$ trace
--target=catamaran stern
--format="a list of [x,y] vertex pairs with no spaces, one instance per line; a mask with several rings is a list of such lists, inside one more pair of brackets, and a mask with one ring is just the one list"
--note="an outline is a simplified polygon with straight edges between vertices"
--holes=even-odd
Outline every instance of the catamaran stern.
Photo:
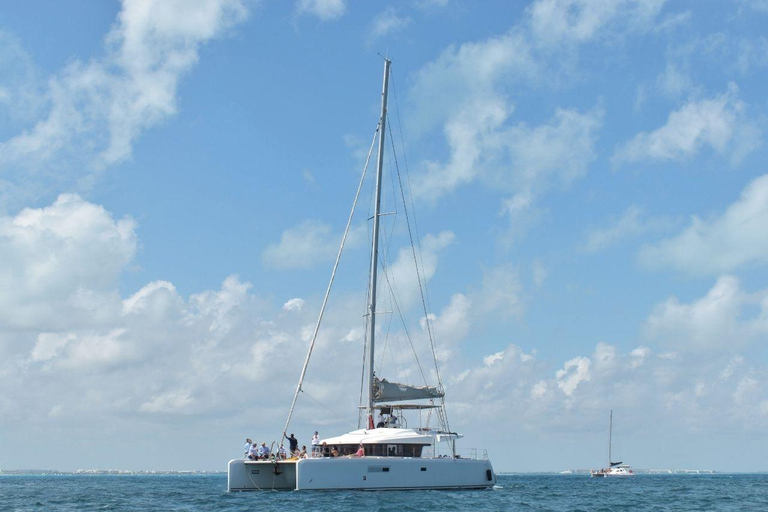
[[228,463],[228,491],[277,490],[296,490],[296,460],[272,461],[255,461],[244,459],[234,459]]

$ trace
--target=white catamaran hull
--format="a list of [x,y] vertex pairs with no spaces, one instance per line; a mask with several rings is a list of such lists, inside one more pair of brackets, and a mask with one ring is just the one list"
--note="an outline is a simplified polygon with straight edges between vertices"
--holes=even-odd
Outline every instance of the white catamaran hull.
[[491,487],[496,484],[496,477],[489,460],[437,458],[433,459],[378,457],[349,458],[348,457],[292,460],[275,462],[236,459],[229,462],[228,473],[228,491],[266,490],[310,490],[333,489],[364,490],[426,489],[479,489]]

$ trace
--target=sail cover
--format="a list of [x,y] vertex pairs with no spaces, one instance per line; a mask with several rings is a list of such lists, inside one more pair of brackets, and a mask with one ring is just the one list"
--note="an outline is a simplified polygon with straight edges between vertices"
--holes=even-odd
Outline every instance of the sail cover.
[[374,402],[400,401],[411,400],[439,398],[443,397],[444,393],[435,387],[429,386],[415,386],[391,382],[374,377]]

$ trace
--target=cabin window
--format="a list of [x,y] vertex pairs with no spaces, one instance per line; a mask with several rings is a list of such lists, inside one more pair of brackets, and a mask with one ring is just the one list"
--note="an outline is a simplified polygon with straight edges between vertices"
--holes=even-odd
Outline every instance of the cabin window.
[[[430,445],[410,444],[364,444],[366,456],[391,457],[409,457],[418,458],[422,456],[422,451],[424,447]],[[353,454],[358,450],[358,445],[343,445],[340,450],[342,454]]]

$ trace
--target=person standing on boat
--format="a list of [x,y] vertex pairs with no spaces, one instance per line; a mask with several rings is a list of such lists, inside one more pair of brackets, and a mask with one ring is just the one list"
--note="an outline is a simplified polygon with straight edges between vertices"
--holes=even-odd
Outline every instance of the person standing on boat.
[[253,443],[252,444],[252,440],[249,438],[247,438],[244,447],[244,457],[248,457],[249,453]]
[[296,452],[298,451],[298,441],[295,437],[293,433],[291,433],[289,438],[288,436],[287,440],[288,438],[290,452],[292,455]]
[[316,455],[319,450],[320,443],[319,439],[319,435],[318,431],[315,431],[311,440],[312,450],[313,455]]

